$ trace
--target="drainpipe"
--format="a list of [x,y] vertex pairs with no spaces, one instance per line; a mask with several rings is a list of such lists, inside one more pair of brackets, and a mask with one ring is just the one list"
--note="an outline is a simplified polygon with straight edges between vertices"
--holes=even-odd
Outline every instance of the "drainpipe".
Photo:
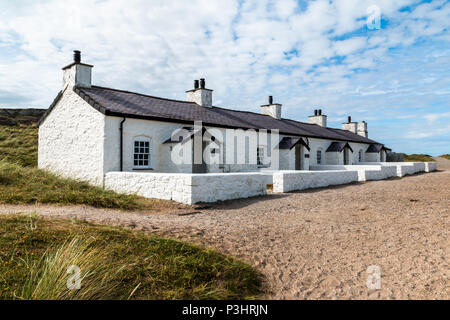
[[126,118],[122,118],[124,119],[120,122],[120,129],[119,127],[120,133],[120,170],[122,173],[123,169],[123,124],[126,120]]

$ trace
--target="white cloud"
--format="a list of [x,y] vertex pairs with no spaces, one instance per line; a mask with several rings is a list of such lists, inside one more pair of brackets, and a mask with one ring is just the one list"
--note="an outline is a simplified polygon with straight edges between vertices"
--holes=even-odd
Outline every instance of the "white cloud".
[[[317,104],[330,114],[330,119],[339,118],[350,112],[372,119],[383,119],[380,114],[390,112],[394,108],[401,117],[410,106],[420,106],[414,109],[425,109],[432,101],[434,105],[448,105],[450,79],[442,72],[449,64],[448,36],[444,31],[450,20],[450,4],[444,0],[417,5],[411,12],[398,10],[417,1],[402,0],[398,1],[382,0],[376,1],[384,19],[390,20],[386,28],[369,32],[355,32],[365,26],[366,8],[374,2],[367,0],[316,1],[298,4],[295,0],[277,1],[219,1],[205,0],[179,1],[175,4],[163,0],[69,1],[50,0],[46,1],[1,1],[0,7],[0,106],[48,106],[61,87],[61,67],[70,62],[72,49],[83,50],[83,61],[94,64],[93,77],[97,84],[174,98],[183,99],[185,90],[191,88],[193,79],[205,77],[218,105],[250,110],[259,112],[259,104],[264,103],[268,94],[273,94],[284,107],[284,115],[303,120]],[[418,38],[447,44],[425,49],[414,46]],[[375,122],[373,133],[382,136]]]

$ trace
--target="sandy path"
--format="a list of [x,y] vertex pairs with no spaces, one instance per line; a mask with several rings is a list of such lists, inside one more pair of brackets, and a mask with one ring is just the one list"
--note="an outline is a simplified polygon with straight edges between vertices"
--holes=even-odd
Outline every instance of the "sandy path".
[[[357,184],[235,201],[214,205],[207,209],[199,209],[201,213],[183,216],[172,214],[127,213],[111,210],[102,210],[84,207],[26,206],[0,206],[0,212],[6,213],[29,212],[35,211],[44,216],[77,218],[96,223],[128,226],[136,229],[185,239],[216,248],[222,252],[234,255],[258,268],[266,275],[271,293],[267,298],[282,299],[365,299],[370,298],[393,299],[450,299],[450,171],[441,171],[396,179]],[[381,290],[370,290],[366,287],[367,267],[375,264],[381,268]],[[442,170],[450,170],[450,162],[439,158],[438,167]]]

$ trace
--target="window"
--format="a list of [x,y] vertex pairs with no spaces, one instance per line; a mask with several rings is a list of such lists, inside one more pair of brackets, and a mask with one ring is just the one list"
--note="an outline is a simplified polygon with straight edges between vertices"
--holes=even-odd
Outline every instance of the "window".
[[361,150],[359,150],[358,157],[358,161],[361,162],[363,161],[363,157],[362,159],[363,155],[363,151]]
[[139,138],[134,141],[134,145],[133,166],[135,168],[150,168],[150,151],[151,147],[150,144],[150,140],[148,139]]
[[264,165],[264,148],[262,147],[258,147],[257,150],[257,165],[260,166]]
[[322,152],[321,150],[317,150],[317,164],[320,164],[318,165],[322,164]]

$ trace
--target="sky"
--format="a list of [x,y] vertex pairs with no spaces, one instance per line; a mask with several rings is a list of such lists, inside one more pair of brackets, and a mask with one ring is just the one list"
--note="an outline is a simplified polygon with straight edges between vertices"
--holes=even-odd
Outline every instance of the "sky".
[[164,97],[185,100],[185,90],[193,89],[193,79],[205,78],[207,87],[213,90],[213,104],[221,107],[260,112],[260,105],[266,104],[268,95],[274,95],[274,102],[283,104],[282,117],[303,121],[319,107],[327,115],[329,126],[340,128],[350,114],[355,122],[365,120],[368,124],[369,137],[383,143],[397,152],[438,155],[450,152],[450,1],[384,0],[297,1],[293,0],[217,1],[211,0],[167,1],[110,0],[96,1],[24,0],[20,1],[0,0],[0,108],[47,108],[62,87],[62,67],[72,62],[73,50],[82,50],[82,62],[93,64],[93,84]]

